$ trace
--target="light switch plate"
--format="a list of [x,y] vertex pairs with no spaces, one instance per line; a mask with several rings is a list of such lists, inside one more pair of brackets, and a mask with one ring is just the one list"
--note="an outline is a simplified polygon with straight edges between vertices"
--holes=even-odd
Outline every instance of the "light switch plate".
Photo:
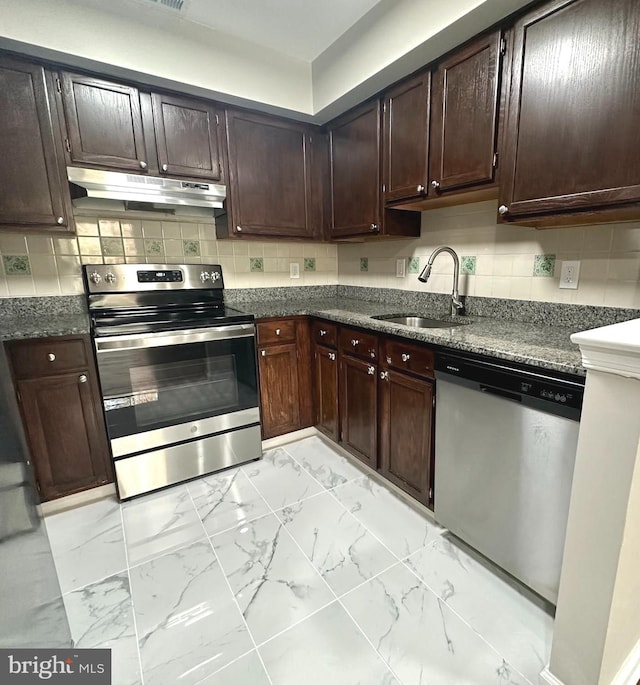
[[300,264],[296,262],[291,262],[290,265],[290,278],[293,279],[299,279],[300,277]]
[[580,261],[574,260],[576,261],[563,261],[561,265],[559,288],[564,289],[578,289],[580,266]]
[[396,277],[400,278],[404,278],[406,275],[406,259],[396,259]]

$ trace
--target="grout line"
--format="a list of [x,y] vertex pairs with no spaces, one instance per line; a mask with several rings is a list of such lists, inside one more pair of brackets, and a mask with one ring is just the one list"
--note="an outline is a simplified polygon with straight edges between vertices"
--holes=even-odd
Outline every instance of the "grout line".
[[[203,523],[202,519],[198,516],[202,527],[224,580],[229,591],[232,599],[237,609],[244,624],[254,649],[261,663],[270,685],[274,685],[267,670],[261,655],[258,650],[256,643],[243,613],[241,609],[222,565],[216,551],[211,539],[208,535]],[[189,489],[187,488],[188,494],[195,509],[195,503]],[[251,653],[252,649],[236,659],[236,661],[247,654]],[[225,667],[234,662],[225,663]],[[215,674],[208,674],[208,678]],[[221,671],[223,667],[214,673]]]
[[136,643],[136,647],[140,671],[140,677],[141,685],[144,685],[144,676],[140,648],[139,636],[133,597],[133,592],[130,569],[128,559],[128,552],[126,542],[126,534],[123,515],[123,506],[119,503],[120,516],[123,536],[123,540],[125,552],[125,557],[127,565],[127,574],[129,585],[131,604],[131,609]]

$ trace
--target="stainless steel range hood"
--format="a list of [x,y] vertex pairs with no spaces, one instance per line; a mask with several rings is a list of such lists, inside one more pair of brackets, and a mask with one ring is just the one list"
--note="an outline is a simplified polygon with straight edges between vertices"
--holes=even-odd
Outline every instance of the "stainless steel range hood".
[[195,207],[211,209],[216,216],[223,209],[226,196],[226,186],[198,180],[167,178],[131,174],[74,167],[67,167],[68,179],[70,183],[72,197],[76,206],[91,207],[92,200],[101,201],[110,200],[117,201],[129,210],[158,211],[168,211],[181,212],[184,208]]

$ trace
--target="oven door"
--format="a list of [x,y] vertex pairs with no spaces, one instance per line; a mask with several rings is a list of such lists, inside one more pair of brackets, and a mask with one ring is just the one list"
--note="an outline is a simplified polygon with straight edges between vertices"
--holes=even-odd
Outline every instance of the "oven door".
[[100,337],[94,339],[106,421],[114,458],[163,446],[257,424],[259,420],[255,341],[255,328],[252,323],[190,330],[147,334]]

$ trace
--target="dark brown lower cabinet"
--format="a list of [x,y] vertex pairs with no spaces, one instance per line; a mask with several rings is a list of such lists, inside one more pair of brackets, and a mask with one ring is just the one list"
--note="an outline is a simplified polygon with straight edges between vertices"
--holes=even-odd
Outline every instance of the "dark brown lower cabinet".
[[431,505],[431,495],[430,490],[431,476],[433,401],[433,382],[389,370],[382,373],[379,386],[380,404],[380,472],[393,483],[425,505]]
[[346,355],[342,355],[340,362],[340,376],[341,388],[340,395],[341,417],[341,443],[349,451],[373,469],[377,469],[377,365]]
[[315,421],[315,426],[333,440],[337,442],[339,438],[338,391],[338,372],[337,351],[324,346],[315,345],[314,349],[316,414]]
[[113,480],[107,441],[95,371],[92,361],[88,338],[77,337],[35,341],[13,342],[8,346],[23,422],[42,501],[49,500],[108,483]]

